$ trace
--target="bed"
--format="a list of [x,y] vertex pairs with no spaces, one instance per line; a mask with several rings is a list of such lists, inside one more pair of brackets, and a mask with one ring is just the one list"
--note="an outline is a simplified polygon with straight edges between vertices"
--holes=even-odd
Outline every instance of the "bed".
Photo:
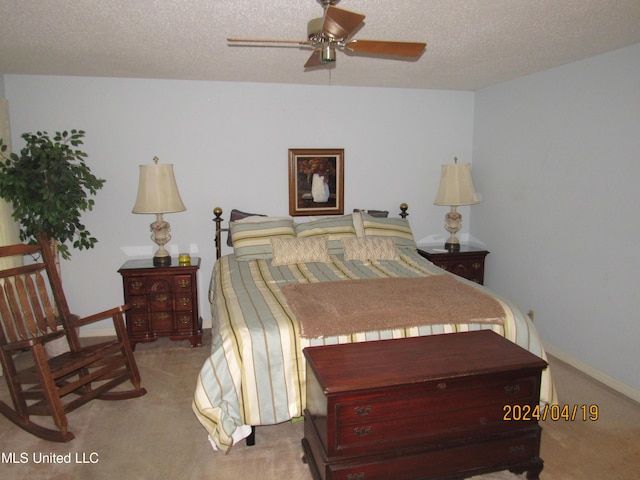
[[[217,261],[212,272],[209,293],[212,316],[212,349],[198,376],[192,407],[198,420],[206,430],[213,448],[225,452],[244,438],[250,437],[256,426],[299,420],[305,407],[305,365],[302,351],[306,346],[367,341],[414,336],[445,334],[482,329],[491,329],[542,358],[547,358],[539,336],[530,318],[512,303],[484,287],[446,272],[419,255],[404,207],[400,217],[387,217],[385,212],[355,211],[351,214],[310,219],[299,223],[288,217],[267,217],[232,210],[229,229],[222,228],[222,210],[215,209]],[[548,367],[542,375],[541,404],[556,403],[556,395],[550,371]],[[229,231],[228,244],[233,246],[233,253],[221,255],[221,231]]]

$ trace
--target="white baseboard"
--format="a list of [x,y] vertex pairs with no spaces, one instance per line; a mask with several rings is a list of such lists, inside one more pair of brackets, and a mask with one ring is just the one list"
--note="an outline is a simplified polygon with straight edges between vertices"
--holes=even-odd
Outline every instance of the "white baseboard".
[[[90,328],[80,328],[80,337],[90,337],[113,336],[117,335],[113,327],[101,328]],[[211,328],[211,321],[204,320],[202,325],[203,329]]]
[[570,365],[621,394],[626,396],[635,401],[640,403],[640,391],[635,389],[615,378],[599,370],[568,353],[552,345],[545,343],[544,348],[548,354]]

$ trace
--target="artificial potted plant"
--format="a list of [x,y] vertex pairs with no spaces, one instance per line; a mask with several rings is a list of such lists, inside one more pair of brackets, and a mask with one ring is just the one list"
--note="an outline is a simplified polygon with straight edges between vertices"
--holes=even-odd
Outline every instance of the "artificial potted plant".
[[55,254],[67,260],[71,255],[69,246],[80,250],[92,248],[97,241],[80,221],[82,213],[93,208],[95,202],[89,195],[94,195],[104,184],[105,180],[94,176],[85,162],[87,154],[76,147],[82,145],[85,132],[81,130],[57,132],[52,140],[46,131],[35,133],[25,133],[21,136],[27,144],[18,154],[5,154],[6,146],[0,138],[0,155],[4,158],[0,163],[0,197],[11,203],[13,207],[12,217],[20,223],[20,238],[24,241],[35,241],[35,235],[41,231],[45,231],[51,240]]

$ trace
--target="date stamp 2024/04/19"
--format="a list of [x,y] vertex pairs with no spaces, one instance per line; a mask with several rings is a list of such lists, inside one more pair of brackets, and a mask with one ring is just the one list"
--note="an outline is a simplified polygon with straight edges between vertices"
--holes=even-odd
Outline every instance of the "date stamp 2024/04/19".
[[548,419],[554,421],[597,421],[599,417],[599,408],[597,404],[568,405],[546,404],[542,406],[538,405],[533,406],[529,405],[503,405],[503,421],[529,421],[533,420],[540,421],[544,421]]

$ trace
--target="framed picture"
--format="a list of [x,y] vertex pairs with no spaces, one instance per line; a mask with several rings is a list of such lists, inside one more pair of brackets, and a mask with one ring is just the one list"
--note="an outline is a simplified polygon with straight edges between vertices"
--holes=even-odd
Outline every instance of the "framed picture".
[[318,215],[342,215],[344,211],[344,149],[289,149],[289,212],[291,216]]

